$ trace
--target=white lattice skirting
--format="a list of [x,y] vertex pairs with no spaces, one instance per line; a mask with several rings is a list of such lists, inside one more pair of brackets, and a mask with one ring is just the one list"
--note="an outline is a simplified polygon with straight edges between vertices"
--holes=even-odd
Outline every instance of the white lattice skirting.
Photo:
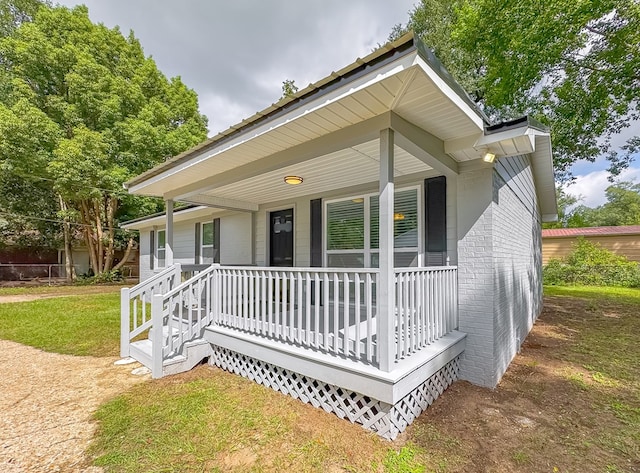
[[342,419],[347,419],[368,429],[387,439],[392,440],[403,431],[457,379],[459,370],[459,357],[456,357],[394,405],[388,404],[361,394],[319,381],[259,360],[214,345],[209,363],[230,372],[237,374],[324,410],[333,413]]

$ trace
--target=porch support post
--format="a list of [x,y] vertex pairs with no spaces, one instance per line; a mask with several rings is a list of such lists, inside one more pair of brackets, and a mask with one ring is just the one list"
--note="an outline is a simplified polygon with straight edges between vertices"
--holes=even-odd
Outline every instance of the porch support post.
[[172,266],[174,261],[173,254],[173,250],[174,246],[173,241],[173,213],[174,201],[170,199],[165,201],[166,207],[166,234],[165,249],[166,267]]
[[393,221],[394,209],[394,132],[390,129],[383,129],[380,134],[379,210],[379,285],[377,299],[378,356],[380,369],[387,372],[391,371],[395,360],[395,290]]

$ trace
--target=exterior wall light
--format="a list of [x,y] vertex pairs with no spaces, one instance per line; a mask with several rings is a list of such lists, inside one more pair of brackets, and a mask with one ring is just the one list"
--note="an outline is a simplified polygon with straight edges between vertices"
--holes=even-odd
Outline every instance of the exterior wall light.
[[484,162],[491,163],[493,163],[495,159],[496,155],[492,153],[488,152],[484,154],[483,158],[482,158]]
[[302,183],[303,182],[303,178],[299,176],[285,176],[284,178],[284,182],[291,185],[297,185]]

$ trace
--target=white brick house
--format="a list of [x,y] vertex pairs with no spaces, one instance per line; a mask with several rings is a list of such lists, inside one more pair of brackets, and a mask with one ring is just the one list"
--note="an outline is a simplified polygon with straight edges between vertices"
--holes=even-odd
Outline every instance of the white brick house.
[[[154,378],[189,369],[203,359],[358,423],[392,439],[458,377],[488,387],[496,386],[540,312],[542,299],[540,225],[557,214],[549,133],[528,118],[492,125],[423,45],[410,33],[226,131],[126,183],[130,193],[164,197],[168,212],[125,224],[140,231],[140,285],[122,291],[122,356],[131,356],[152,368]],[[192,204],[174,212],[174,201]],[[131,341],[149,329],[146,340]]]

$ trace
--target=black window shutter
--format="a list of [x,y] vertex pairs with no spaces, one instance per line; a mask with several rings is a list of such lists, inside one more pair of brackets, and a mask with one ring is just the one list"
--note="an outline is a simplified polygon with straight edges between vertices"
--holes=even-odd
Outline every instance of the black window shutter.
[[220,245],[220,218],[213,219],[214,248],[214,260],[213,258],[214,263],[220,263],[220,250],[221,252]]
[[322,199],[310,200],[310,263],[311,267],[321,267],[322,265]]
[[201,223],[199,222],[195,224],[195,245],[194,260],[194,264],[200,264],[201,258]]
[[152,270],[154,269],[155,251],[155,231],[151,230],[153,231],[150,231],[150,246],[149,244],[150,250],[150,269]]
[[443,253],[447,251],[446,218],[446,176],[439,176],[437,177],[425,179],[425,221],[426,225],[425,238],[425,247],[427,252],[441,252]]

